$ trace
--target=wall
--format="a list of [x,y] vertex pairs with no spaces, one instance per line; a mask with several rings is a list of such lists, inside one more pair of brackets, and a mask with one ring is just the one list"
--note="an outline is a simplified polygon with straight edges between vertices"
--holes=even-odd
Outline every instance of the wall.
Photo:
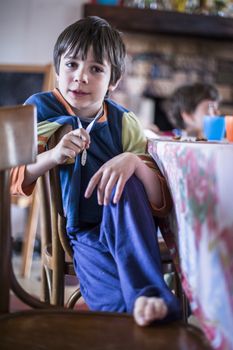
[[57,37],[65,27],[82,17],[82,5],[89,0],[0,0],[0,64],[46,64],[52,61],[52,57],[53,47]]
[[[126,44],[128,55],[127,73],[114,97],[116,99],[130,109],[140,113],[141,101],[139,100],[140,96],[150,96],[155,102],[157,110],[155,114],[162,113],[161,106],[162,101],[172,93],[177,87],[181,85],[198,81],[210,83],[216,85],[222,98],[220,111],[224,114],[233,114],[233,41],[211,40],[200,38],[175,37],[170,35],[143,35],[136,33],[124,33],[124,39]],[[167,126],[165,122],[165,125],[159,125],[161,129],[166,130]],[[164,118],[163,114],[160,118]]]
[[[199,79],[209,81],[217,84],[225,103],[223,113],[233,113],[232,103],[233,99],[233,42],[222,42],[179,39],[167,36],[157,36],[129,35],[125,34],[125,38],[129,55],[128,69],[129,73],[128,78],[121,85],[126,101],[133,101],[142,106],[138,96],[146,92],[157,97],[166,97],[177,85]],[[46,64],[52,62],[53,47],[58,35],[66,26],[82,17],[82,5],[91,1],[85,0],[0,0],[0,64]],[[152,107],[148,98],[144,107],[148,110],[147,114],[151,115]],[[138,110],[137,106],[133,106],[133,110]]]

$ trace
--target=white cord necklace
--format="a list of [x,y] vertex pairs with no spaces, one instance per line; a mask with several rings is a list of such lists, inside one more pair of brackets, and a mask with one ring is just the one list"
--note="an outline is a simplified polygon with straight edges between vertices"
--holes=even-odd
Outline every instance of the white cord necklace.
[[[89,135],[90,133],[90,132],[96,121],[102,116],[103,108],[102,106],[101,108],[98,112],[95,117],[92,121],[87,127],[86,130]],[[84,166],[85,166],[87,159],[87,151],[88,150],[84,149],[81,156],[81,165]],[[81,121],[79,117],[77,117],[78,121],[78,124],[79,128],[83,128]]]

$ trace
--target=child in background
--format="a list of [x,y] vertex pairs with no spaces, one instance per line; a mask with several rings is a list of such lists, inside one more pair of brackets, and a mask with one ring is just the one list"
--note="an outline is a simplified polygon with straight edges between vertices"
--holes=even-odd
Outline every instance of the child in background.
[[[166,183],[158,168],[146,151],[147,142],[136,115],[110,100],[109,95],[117,86],[124,71],[125,49],[120,33],[99,17],[87,17],[68,26],[59,36],[54,48],[54,61],[58,87],[52,91],[35,94],[28,99],[25,104],[35,104],[37,109],[39,144],[41,152],[38,156],[35,164],[20,167],[12,171],[12,193],[30,194],[38,177],[55,166],[59,166],[63,202],[67,225],[67,232],[73,252],[74,265],[80,284],[82,295],[91,310],[125,312],[132,313],[137,323],[143,327],[157,320],[167,321],[181,318],[179,301],[164,282],[156,233],[156,216],[166,216],[171,208],[171,200]],[[69,124],[72,130],[65,135],[53,149],[46,151],[46,141],[62,124]]]
[[195,84],[185,85],[178,88],[165,103],[165,108],[168,119],[174,127],[174,132],[183,136],[187,136],[203,137],[203,117],[206,115],[215,115],[219,114],[219,105],[220,97],[217,89],[213,85],[205,83],[193,83]]

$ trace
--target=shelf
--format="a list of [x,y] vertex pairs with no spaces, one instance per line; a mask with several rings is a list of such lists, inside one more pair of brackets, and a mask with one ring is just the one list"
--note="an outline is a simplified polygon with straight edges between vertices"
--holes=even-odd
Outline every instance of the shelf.
[[233,18],[209,15],[190,14],[171,11],[164,11],[118,6],[110,6],[91,4],[84,4],[84,16],[99,16],[105,19],[118,29],[123,31],[139,33],[157,34],[176,35],[190,37],[198,37],[212,39],[233,40]]

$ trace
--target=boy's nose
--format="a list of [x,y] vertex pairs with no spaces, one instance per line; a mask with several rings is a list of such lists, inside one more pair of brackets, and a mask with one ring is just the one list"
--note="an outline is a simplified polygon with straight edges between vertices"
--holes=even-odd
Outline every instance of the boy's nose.
[[74,76],[74,81],[77,82],[88,83],[88,78],[87,74],[83,71],[77,71],[75,75]]
[[212,102],[210,102],[208,106],[208,114],[211,115],[217,115],[221,112],[219,110],[219,106],[218,102],[214,101]]

